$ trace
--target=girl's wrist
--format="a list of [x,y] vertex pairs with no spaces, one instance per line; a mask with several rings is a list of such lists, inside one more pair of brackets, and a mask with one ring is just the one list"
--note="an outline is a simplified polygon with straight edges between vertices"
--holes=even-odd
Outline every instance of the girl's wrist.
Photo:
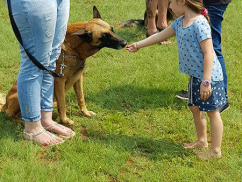
[[139,42],[136,42],[136,46],[137,52],[139,50],[138,43]]
[[210,80],[202,80],[202,84],[205,86],[210,86],[210,85],[214,84],[214,82]]
[[209,80],[202,80],[202,84],[207,87],[207,86],[211,85],[211,81]]

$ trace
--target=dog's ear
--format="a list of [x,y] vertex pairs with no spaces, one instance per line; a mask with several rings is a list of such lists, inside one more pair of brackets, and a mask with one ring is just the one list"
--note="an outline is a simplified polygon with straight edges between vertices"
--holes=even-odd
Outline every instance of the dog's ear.
[[93,6],[93,19],[96,18],[100,18],[101,20],[101,16],[99,12],[96,7],[97,6]]
[[92,32],[88,32],[84,29],[83,29],[79,31],[72,34],[72,35],[76,35],[80,37],[84,42],[90,43],[92,40]]

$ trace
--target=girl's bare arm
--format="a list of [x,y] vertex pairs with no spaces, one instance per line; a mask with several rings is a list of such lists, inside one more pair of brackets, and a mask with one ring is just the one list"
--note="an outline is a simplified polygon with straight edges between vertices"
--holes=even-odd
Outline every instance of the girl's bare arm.
[[173,36],[175,36],[175,32],[171,26],[168,26],[167,28],[162,31],[158,33],[154,34],[151,36],[145,39],[138,42],[136,42],[126,47],[127,50],[131,52],[135,52],[140,48],[150,46],[157,43],[164,41]]
[[[213,48],[212,39],[204,39],[200,44],[202,51],[204,55],[203,66],[203,80],[209,80],[211,82],[212,71],[213,67]],[[201,83],[200,90],[200,95],[202,100],[206,100],[207,98],[211,96],[212,92],[211,87],[211,85],[207,86],[207,87],[202,84]]]

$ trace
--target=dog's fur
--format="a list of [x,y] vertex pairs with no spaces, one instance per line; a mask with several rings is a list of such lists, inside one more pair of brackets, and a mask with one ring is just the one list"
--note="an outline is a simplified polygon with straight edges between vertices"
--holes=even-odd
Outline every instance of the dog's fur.
[[[94,54],[104,47],[116,49],[122,49],[127,45],[126,41],[114,33],[112,28],[109,24],[102,20],[100,14],[95,6],[93,8],[93,19],[87,22],[79,22],[71,24],[68,24],[66,36],[64,42],[62,46],[62,53],[56,63],[56,73],[59,73],[60,69],[60,65],[62,62],[62,58],[64,55],[64,62],[66,66],[63,71],[64,76],[60,78],[55,78],[54,93],[54,97],[57,102],[58,112],[59,112],[60,122],[69,124],[73,124],[73,121],[66,117],[66,113],[65,92],[72,87],[74,88],[79,106],[82,112],[86,116],[91,116],[96,113],[87,110],[85,103],[83,91],[83,69],[85,64],[86,58]],[[14,119],[19,118],[20,110],[17,93],[16,81],[15,83],[9,91],[6,97],[6,102],[2,109],[10,118]]]

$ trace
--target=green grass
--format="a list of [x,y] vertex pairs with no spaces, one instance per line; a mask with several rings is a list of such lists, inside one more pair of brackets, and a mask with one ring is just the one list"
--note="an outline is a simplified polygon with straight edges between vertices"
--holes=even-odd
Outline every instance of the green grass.
[[[241,121],[242,101],[242,94],[241,90],[242,78],[241,30],[242,4],[240,0],[233,0],[228,7],[223,24],[223,52],[226,62],[228,77],[228,91],[231,109],[222,114],[224,125],[224,133],[222,147],[222,153],[223,157],[219,160],[201,161],[196,157],[195,152],[199,150],[186,150],[182,148],[183,143],[196,140],[196,135],[192,117],[185,101],[180,100],[174,97],[179,91],[187,87],[188,76],[178,72],[178,55],[175,37],[171,39],[172,45],[161,46],[157,45],[142,49],[137,53],[133,54],[123,50],[104,49],[88,59],[86,67],[86,76],[84,80],[84,91],[88,109],[94,111],[98,114],[91,118],[84,117],[79,110],[73,89],[66,94],[68,117],[75,121],[73,128],[76,132],[76,138],[57,147],[42,147],[22,139],[23,124],[14,122],[8,119],[4,113],[0,112],[0,182],[45,181],[71,182],[76,181],[87,182],[96,181],[101,182],[128,181],[133,182],[140,181],[149,182],[172,181],[242,181],[242,148],[241,141],[242,125]],[[142,27],[118,28],[120,22],[130,19],[142,18],[145,7],[145,2],[113,0],[85,0],[81,1],[71,0],[70,22],[84,21],[92,19],[92,6],[96,5],[100,12],[103,19],[113,26],[116,33],[131,43],[145,38],[145,31]],[[0,24],[1,28],[0,39],[0,92],[6,95],[9,89],[17,77],[20,60],[19,47],[10,25],[5,1],[1,0],[0,5]],[[56,108],[54,114],[54,119],[59,120]],[[208,125],[208,133],[210,142],[210,129]]]

